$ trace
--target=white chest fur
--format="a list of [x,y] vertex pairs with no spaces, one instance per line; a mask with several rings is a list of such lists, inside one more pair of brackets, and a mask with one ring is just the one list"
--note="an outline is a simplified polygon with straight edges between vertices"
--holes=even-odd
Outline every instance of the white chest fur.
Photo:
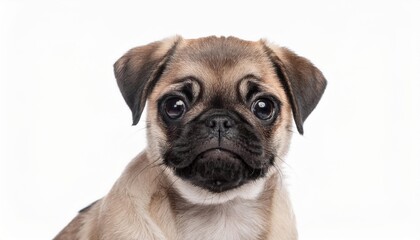
[[261,202],[250,200],[235,199],[233,200],[222,204],[201,206],[200,205],[184,206],[183,208],[183,212],[179,217],[178,227],[180,236],[178,236],[178,240],[236,240],[255,240],[265,231],[268,220],[264,213],[264,208],[268,208],[268,206],[262,206]]

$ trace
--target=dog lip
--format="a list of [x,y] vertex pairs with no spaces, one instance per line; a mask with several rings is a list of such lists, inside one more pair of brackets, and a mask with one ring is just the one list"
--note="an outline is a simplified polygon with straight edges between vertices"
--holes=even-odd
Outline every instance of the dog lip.
[[233,155],[233,157],[238,159],[239,160],[244,163],[244,161],[242,157],[238,154],[231,150],[225,148],[217,147],[215,148],[213,148],[207,149],[201,152],[194,158],[193,162],[197,161],[200,157],[207,153],[214,151],[226,152],[232,155]]
[[174,167],[176,169],[183,169],[188,167],[192,165],[196,162],[204,155],[210,152],[214,151],[218,151],[227,153],[231,155],[232,155],[232,157],[237,159],[241,161],[242,163],[246,164],[243,158],[237,153],[231,150],[225,148],[219,147],[214,147],[205,150],[197,154],[196,155],[188,164],[179,165],[175,165],[171,166]]

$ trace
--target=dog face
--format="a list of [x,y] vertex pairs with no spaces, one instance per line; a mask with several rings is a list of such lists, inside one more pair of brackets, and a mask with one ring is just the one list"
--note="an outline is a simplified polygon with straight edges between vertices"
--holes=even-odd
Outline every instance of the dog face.
[[148,99],[147,127],[148,131],[148,158],[160,165],[179,191],[188,201],[204,203],[209,198],[213,203],[226,201],[238,196],[249,198],[256,197],[263,187],[266,179],[278,170],[279,164],[287,152],[291,136],[293,116],[299,133],[303,133],[302,123],[317,104],[326,86],[326,82],[320,71],[304,58],[298,56],[286,49],[268,45],[265,41],[251,42],[231,37],[227,38],[212,37],[188,40],[178,37],[132,49],[114,64],[117,81],[123,96],[133,113],[133,124],[137,123]]

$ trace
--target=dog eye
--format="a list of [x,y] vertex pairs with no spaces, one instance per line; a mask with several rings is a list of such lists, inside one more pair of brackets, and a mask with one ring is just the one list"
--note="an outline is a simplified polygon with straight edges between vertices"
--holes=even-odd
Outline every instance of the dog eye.
[[257,99],[252,105],[252,111],[256,117],[257,116],[259,119],[263,120],[267,120],[271,119],[274,113],[275,109],[273,101],[270,100],[266,98],[260,98],[262,99]]
[[184,101],[181,99],[177,97],[172,97],[165,101],[164,108],[165,114],[171,119],[177,119],[181,117],[184,113],[186,109],[186,105]]

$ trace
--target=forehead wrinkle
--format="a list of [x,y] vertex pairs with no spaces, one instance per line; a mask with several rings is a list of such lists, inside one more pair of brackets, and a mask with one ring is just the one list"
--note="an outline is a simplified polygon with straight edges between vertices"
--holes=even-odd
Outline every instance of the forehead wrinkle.
[[204,99],[216,93],[225,100],[228,101],[242,99],[237,89],[238,82],[246,75],[254,75],[264,81],[263,77],[267,72],[266,58],[259,46],[249,42],[236,39],[224,38],[211,38],[204,41],[190,40],[186,40],[178,50],[172,60],[167,72],[173,78],[182,78],[188,76],[193,76],[202,81],[202,92]]
[[[223,71],[216,72],[211,69],[206,68],[207,76],[210,78],[204,81],[206,93],[205,95],[216,95],[217,99],[222,99],[228,103],[242,102],[242,96],[239,89],[241,82],[245,79],[254,79],[255,81],[260,80],[262,75],[262,71],[260,71],[259,64],[247,60],[243,60],[236,65],[228,68],[224,68]],[[204,96],[207,98],[210,96]]]

